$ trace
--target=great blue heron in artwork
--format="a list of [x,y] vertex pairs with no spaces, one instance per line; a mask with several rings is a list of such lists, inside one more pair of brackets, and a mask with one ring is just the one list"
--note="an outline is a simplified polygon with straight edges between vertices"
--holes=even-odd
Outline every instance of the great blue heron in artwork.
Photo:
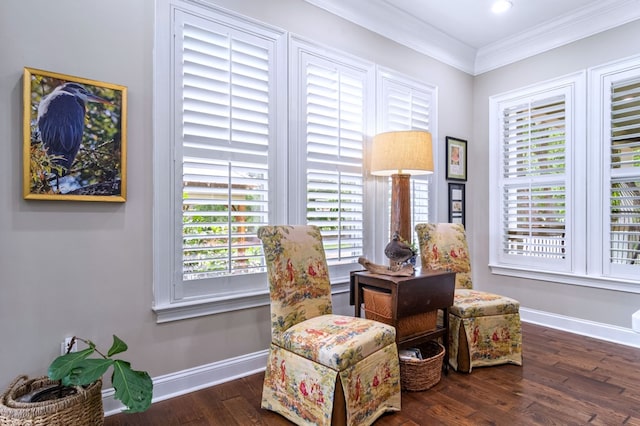
[[67,174],[76,157],[83,138],[85,115],[87,102],[97,102],[109,104],[110,102],[89,92],[83,85],[69,81],[57,87],[49,94],[42,98],[38,107],[38,125],[42,142],[53,162],[62,168],[62,174],[54,171],[56,177]]

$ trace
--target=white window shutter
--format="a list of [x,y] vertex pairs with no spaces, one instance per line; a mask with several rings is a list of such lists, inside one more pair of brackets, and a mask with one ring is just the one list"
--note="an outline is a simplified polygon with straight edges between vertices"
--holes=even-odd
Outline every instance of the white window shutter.
[[[435,105],[437,92],[436,88],[413,80],[397,73],[386,70],[380,70],[378,74],[379,94],[379,132],[410,130],[420,130],[429,131],[432,135],[434,151],[433,158],[437,158],[437,134],[435,117],[436,113]],[[411,177],[411,229],[414,230],[417,223],[427,223],[434,217],[431,190],[433,183],[433,174]],[[390,233],[388,218],[386,218],[386,241],[389,241]],[[390,204],[391,194],[390,196],[391,185],[389,179],[388,186],[388,205]],[[417,241],[415,233],[412,240]]]
[[177,13],[175,26],[176,42],[175,55],[182,59],[176,62],[176,116],[182,118],[176,129],[176,176],[182,176],[182,190],[177,201],[182,212],[182,236],[175,246],[182,247],[181,271],[182,283],[178,297],[185,298],[247,290],[258,280],[248,278],[248,274],[263,273],[265,268],[261,245],[256,236],[258,226],[268,223],[270,192],[270,154],[273,141],[271,117],[273,113],[273,69],[275,41],[230,26],[182,13]]
[[612,81],[610,85],[610,141],[609,146],[610,162],[608,191],[609,199],[609,230],[608,247],[611,272],[616,275],[638,276],[640,264],[640,70],[637,70],[633,77]]
[[368,70],[353,67],[337,54],[318,51],[300,41],[297,52],[300,56],[298,74],[301,83],[298,95],[301,127],[298,132],[304,139],[304,152],[300,151],[300,163],[306,165],[302,170],[306,178],[306,222],[320,227],[328,263],[333,271],[339,265],[354,265],[363,254],[364,244],[364,184],[363,151],[365,135],[366,117],[365,105]]
[[505,103],[499,108],[500,132],[499,182],[501,206],[500,213],[500,241],[499,246],[500,258],[510,263],[532,266],[545,265],[545,268],[563,270],[570,267],[571,252],[569,222],[571,205],[568,198],[570,180],[567,172],[570,159],[570,135],[567,131],[567,121],[570,98],[565,90],[560,89],[527,98]]

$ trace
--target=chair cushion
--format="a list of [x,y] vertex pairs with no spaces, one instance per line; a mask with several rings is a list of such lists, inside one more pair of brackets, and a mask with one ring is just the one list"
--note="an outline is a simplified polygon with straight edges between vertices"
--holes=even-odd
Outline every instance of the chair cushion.
[[519,301],[508,297],[486,292],[468,289],[456,289],[454,295],[454,303],[450,310],[451,314],[464,318],[519,313]]
[[274,343],[294,353],[333,369],[337,371],[341,371],[357,363],[371,354],[395,342],[395,327],[368,319],[339,315],[329,314],[312,318],[299,323],[286,330],[282,335],[282,340]]

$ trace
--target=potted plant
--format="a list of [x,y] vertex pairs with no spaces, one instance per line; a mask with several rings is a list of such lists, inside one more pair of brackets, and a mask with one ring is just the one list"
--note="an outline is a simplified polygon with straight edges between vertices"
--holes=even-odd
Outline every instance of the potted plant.
[[[113,356],[124,352],[129,348],[125,342],[113,334],[113,343],[106,355],[97,350],[96,346],[92,341],[74,337],[69,345],[72,349],[76,339],[86,344],[88,348],[78,352],[69,352],[56,358],[49,367],[48,375],[51,380],[60,380],[62,386],[87,386],[103,377],[109,368],[113,366],[112,381],[115,392],[115,398],[121,401],[127,408],[127,412],[141,412],[146,410],[151,404],[153,385],[148,372],[132,370],[129,362],[119,359],[114,359]],[[100,358],[90,358],[93,354],[98,354]]]
[[[111,381],[115,391],[115,398],[125,405],[127,412],[143,412],[150,406],[153,392],[153,384],[148,372],[133,370],[129,362],[114,357],[128,349],[125,342],[113,334],[113,342],[106,354],[98,350],[95,344],[90,340],[73,337],[67,349],[67,353],[54,359],[48,369],[48,377],[28,380],[26,376],[19,376],[0,399],[0,425],[13,424],[17,420],[32,424],[60,425],[101,423],[103,418],[101,390],[103,375],[112,367]],[[88,348],[75,352],[70,352],[76,341],[84,342]]]

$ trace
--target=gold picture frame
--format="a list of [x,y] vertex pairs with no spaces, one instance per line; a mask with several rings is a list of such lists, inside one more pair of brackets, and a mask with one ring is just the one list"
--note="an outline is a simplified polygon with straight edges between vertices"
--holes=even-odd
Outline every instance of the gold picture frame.
[[126,202],[127,93],[128,89],[124,86],[25,67],[23,77],[23,195],[27,200],[54,200]]

